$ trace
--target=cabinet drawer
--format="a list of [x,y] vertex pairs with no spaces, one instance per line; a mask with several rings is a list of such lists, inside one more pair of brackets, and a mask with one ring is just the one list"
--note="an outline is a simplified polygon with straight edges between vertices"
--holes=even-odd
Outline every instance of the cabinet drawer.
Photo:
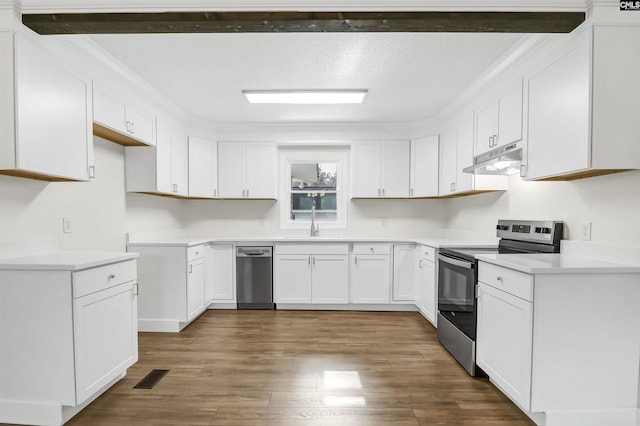
[[190,262],[196,259],[199,259],[203,257],[204,249],[204,245],[199,245],[195,246],[189,247],[187,249],[187,262]]
[[137,269],[135,260],[128,260],[130,261],[121,262],[72,273],[73,291],[73,297],[77,298],[130,281],[137,279]]
[[285,254],[295,254],[314,255],[331,254],[335,255],[339,254],[348,255],[348,244],[334,244],[320,243],[298,244],[288,244],[279,244],[275,245],[274,250],[276,255]]
[[528,301],[533,301],[533,276],[484,262],[479,262],[478,281],[486,284]]
[[432,262],[435,262],[436,252],[435,248],[428,246],[423,245],[419,245],[417,248],[419,254],[419,258],[428,260]]
[[353,245],[353,255],[378,254],[387,254],[387,255],[391,253],[391,244],[379,244],[381,243],[367,244],[357,243]]

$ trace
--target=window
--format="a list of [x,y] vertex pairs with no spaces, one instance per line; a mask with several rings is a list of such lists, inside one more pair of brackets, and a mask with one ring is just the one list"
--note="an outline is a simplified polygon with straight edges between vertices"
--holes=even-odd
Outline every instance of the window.
[[316,222],[330,228],[346,227],[346,195],[342,189],[345,182],[346,152],[330,151],[283,151],[281,155],[282,179],[284,193],[282,197],[281,223],[283,228],[305,228],[309,226],[313,210]]

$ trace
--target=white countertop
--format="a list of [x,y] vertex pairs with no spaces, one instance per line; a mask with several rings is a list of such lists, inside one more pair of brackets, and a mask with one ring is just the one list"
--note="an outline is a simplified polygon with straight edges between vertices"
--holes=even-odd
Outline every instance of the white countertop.
[[635,265],[615,262],[588,257],[574,256],[562,254],[483,254],[475,256],[479,260],[529,274],[572,274],[587,273],[591,274],[596,273],[640,273],[640,264]]
[[306,236],[274,236],[213,237],[209,238],[187,237],[154,237],[136,240],[128,243],[128,247],[143,246],[163,246],[186,247],[215,242],[256,243],[276,243],[280,244],[287,243],[369,243],[378,242],[385,243],[417,243],[437,248],[446,246],[457,247],[471,246],[478,247],[497,247],[497,240],[493,239],[470,237],[436,237],[380,236],[318,236],[314,237]]
[[69,271],[76,271],[119,262],[136,258],[140,255],[136,253],[95,251],[56,251],[12,258],[4,258],[0,259],[0,270],[46,270]]

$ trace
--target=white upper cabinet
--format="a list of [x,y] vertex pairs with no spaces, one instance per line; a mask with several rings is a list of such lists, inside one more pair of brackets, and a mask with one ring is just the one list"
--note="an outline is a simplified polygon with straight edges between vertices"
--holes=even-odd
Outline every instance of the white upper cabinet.
[[244,198],[259,199],[276,199],[276,155],[275,144],[268,142],[218,142],[218,176],[219,198],[240,199]]
[[93,176],[93,146],[91,134],[90,82],[74,74],[56,62],[52,56],[21,36],[12,32],[0,32],[0,173],[23,177],[54,181],[64,181],[68,180],[87,181]]
[[528,109],[527,157],[524,178],[530,180],[540,179],[567,180],[610,173],[627,169],[640,168],[640,122],[637,118],[637,112],[640,108],[640,79],[631,77],[640,75],[640,49],[622,47],[640,45],[640,27],[595,26],[584,28],[566,39],[556,40],[548,44],[538,67],[527,76]]
[[461,170],[473,164],[473,140],[474,122],[472,117],[460,122],[457,126],[450,126],[441,134],[440,151],[440,169],[439,196],[453,196],[507,189],[506,176],[476,175],[465,173]]
[[133,192],[154,193],[179,197],[185,197],[189,196],[188,187],[188,155],[187,138],[185,134],[175,128],[171,127],[165,123],[158,121],[156,129],[157,138],[155,147],[127,147],[125,156],[126,180],[126,192]]
[[208,198],[217,198],[217,142],[194,137],[188,137],[188,147],[189,197]]
[[410,178],[409,174],[410,164],[410,142],[402,139],[397,141],[378,141],[356,142],[352,144],[352,198],[408,198],[409,192]]
[[439,135],[424,137],[411,140],[411,147],[410,158],[411,162],[410,171],[410,197],[420,198],[421,197],[434,197],[438,196],[439,171]]
[[93,90],[93,131],[96,135],[125,146],[155,145],[154,116],[120,99],[104,87],[99,87],[94,81]]
[[497,100],[495,96],[488,102],[476,110],[475,155],[481,154],[499,146],[515,142],[522,140],[523,134],[523,88],[522,77],[519,77],[502,86],[502,90],[498,91]]

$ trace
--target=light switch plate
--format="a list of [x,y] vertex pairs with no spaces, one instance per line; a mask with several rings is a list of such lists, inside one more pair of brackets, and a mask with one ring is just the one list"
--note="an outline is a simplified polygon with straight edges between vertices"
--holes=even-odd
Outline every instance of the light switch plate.
[[71,223],[70,219],[68,218],[64,218],[64,216],[62,220],[63,224],[63,233],[67,234],[72,232]]
[[592,222],[587,222],[582,224],[582,228],[581,239],[585,241],[590,241],[591,239]]

